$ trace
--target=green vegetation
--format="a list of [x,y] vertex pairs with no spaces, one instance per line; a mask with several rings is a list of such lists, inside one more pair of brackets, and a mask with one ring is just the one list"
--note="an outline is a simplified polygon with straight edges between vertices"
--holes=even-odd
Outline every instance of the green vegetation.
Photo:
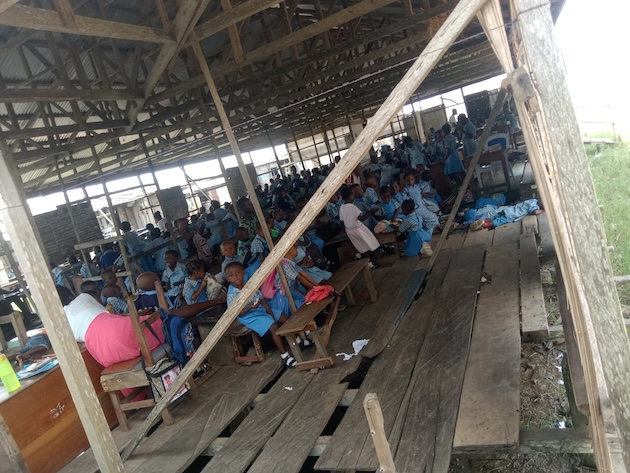
[[[629,191],[630,175],[630,144],[621,143],[614,145],[586,145],[586,149],[597,195],[600,204],[609,246],[614,247],[610,255],[615,275],[630,275],[630,195]],[[630,286],[620,287],[620,298],[623,305],[630,306]]]

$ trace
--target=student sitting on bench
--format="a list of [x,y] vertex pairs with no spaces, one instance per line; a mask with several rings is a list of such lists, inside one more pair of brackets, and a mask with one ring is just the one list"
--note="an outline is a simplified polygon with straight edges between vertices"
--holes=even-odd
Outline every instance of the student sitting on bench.
[[[305,303],[305,296],[307,291],[318,283],[294,262],[298,254],[297,243],[287,252],[280,265],[286,277],[288,285],[297,310]],[[274,283],[275,295],[269,302],[271,307],[287,314],[291,313],[288,300],[281,282],[280,275],[276,272]]]
[[433,254],[430,243],[433,231],[439,223],[437,216],[428,209],[422,205],[416,206],[412,199],[406,199],[401,206],[401,214],[406,216],[398,229],[400,233],[407,233],[407,238],[404,245],[404,252],[405,256],[417,256],[421,254],[429,256]]
[[128,305],[123,296],[122,289],[116,284],[109,284],[103,287],[101,294],[105,301],[106,312],[113,313],[118,315],[129,314]]
[[195,304],[195,303],[207,301],[208,297],[206,291],[207,280],[205,279],[206,273],[204,262],[200,260],[191,260],[186,263],[186,270],[187,274],[182,291],[183,296],[187,304]]
[[[260,336],[270,333],[276,347],[281,354],[281,357],[287,367],[295,367],[296,361],[288,352],[281,337],[276,334],[279,324],[288,321],[288,316],[277,310],[272,310],[268,303],[262,296],[258,289],[252,297],[245,305],[239,314],[238,319],[244,326],[255,332]],[[238,262],[232,262],[226,266],[225,270],[227,279],[230,283],[227,296],[228,307],[232,304],[244,286],[245,271],[242,264]]]

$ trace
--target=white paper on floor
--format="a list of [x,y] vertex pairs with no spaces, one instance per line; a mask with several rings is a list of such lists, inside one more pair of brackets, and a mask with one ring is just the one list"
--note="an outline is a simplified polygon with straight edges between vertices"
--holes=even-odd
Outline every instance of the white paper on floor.
[[337,353],[336,356],[343,356],[344,361],[348,361],[350,359],[354,356],[359,354],[362,349],[369,343],[369,339],[360,339],[362,340],[357,340],[353,341],[352,345],[354,350],[354,353],[349,354],[345,353]]

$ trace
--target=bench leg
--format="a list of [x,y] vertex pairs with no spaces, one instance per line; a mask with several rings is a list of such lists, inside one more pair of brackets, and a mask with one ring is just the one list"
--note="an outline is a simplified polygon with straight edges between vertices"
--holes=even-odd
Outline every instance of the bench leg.
[[323,341],[324,346],[328,345],[330,339],[332,327],[336,319],[340,302],[340,297],[336,297],[330,306],[328,315],[324,324],[322,327],[322,332],[321,337]]
[[346,301],[348,305],[354,305],[357,303],[356,302],[351,288],[349,284],[344,290],[345,298],[346,296]]
[[252,332],[252,338],[257,360],[259,362],[263,362],[265,358],[265,355],[262,346],[260,338],[257,333]]
[[326,343],[322,339],[318,331],[313,331],[315,332],[311,332],[311,337],[313,340],[317,349],[317,351],[313,359],[313,360],[324,358],[328,358],[328,352],[327,354]]
[[370,297],[371,302],[373,303],[377,301],[377,292],[373,283],[373,281],[370,272],[370,270],[366,265],[362,271],[363,271],[365,283]]
[[174,420],[168,408],[165,408],[162,412],[161,414],[163,421],[165,425],[172,425],[174,424]]
[[128,423],[127,418],[121,407],[120,400],[116,391],[110,391],[109,394],[119,425],[120,429],[125,432],[129,431],[129,427]]
[[189,395],[191,399],[196,399],[199,397],[198,386],[196,380],[194,380],[191,376],[188,381],[189,391]]
[[27,331],[24,324],[22,312],[14,311],[10,315],[12,325],[22,347],[25,346],[28,341]]
[[301,350],[297,342],[295,335],[286,335],[285,337],[287,341],[292,354],[295,359],[298,363],[303,362],[303,359]]

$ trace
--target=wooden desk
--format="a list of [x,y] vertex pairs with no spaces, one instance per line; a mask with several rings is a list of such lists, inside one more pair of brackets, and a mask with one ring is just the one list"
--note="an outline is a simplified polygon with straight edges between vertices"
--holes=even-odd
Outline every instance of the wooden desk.
[[[31,473],[55,473],[90,446],[60,368],[58,366],[44,374],[21,381],[22,386],[19,390],[9,394],[0,387],[0,445],[5,448],[0,448],[0,469],[5,473],[29,471],[20,467],[20,460],[29,468]],[[116,425],[116,417],[108,395],[102,389],[99,379],[102,368],[82,346],[82,354],[92,381],[110,426]],[[12,455],[7,454],[6,445],[13,446],[15,450]]]
[[[507,159],[505,150],[499,150],[495,151],[482,153],[478,162],[478,166],[490,165],[495,162],[500,162],[504,173],[505,183],[484,187],[484,189],[507,186],[507,190],[511,190],[511,185],[510,172],[508,168]],[[467,170],[473,157],[465,158],[464,165]]]

